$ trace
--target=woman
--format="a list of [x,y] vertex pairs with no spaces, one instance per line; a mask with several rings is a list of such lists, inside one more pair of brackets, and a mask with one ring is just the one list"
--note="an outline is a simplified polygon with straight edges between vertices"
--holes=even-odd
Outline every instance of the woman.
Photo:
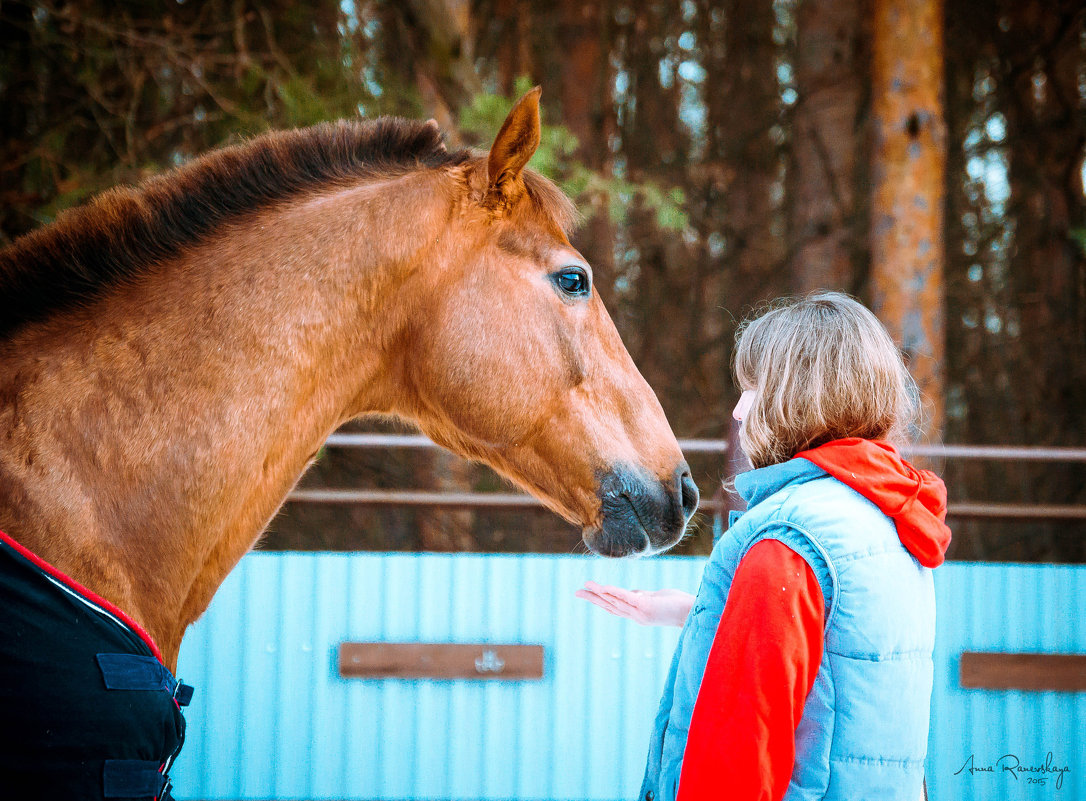
[[935,614],[931,569],[941,564],[951,536],[945,524],[946,492],[941,479],[902,460],[894,444],[903,441],[917,413],[915,386],[887,332],[870,311],[844,294],[823,293],[777,306],[739,329],[734,372],[743,394],[732,415],[742,421],[740,440],[755,469],[735,477],[735,489],[750,505],[714,546],[696,598],[673,590],[641,593],[590,583],[577,594],[613,613],[646,623],[683,625],[655,724],[641,796],[644,801],[715,799],[919,799],[922,793],[931,688]]

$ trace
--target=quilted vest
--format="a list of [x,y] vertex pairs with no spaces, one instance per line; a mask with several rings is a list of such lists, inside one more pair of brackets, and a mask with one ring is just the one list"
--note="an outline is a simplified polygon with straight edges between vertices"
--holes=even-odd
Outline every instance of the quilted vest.
[[796,760],[785,801],[807,799],[913,801],[921,797],[933,675],[935,604],[931,570],[920,565],[899,541],[894,523],[870,501],[803,458],[738,475],[735,486],[750,506],[717,541],[704,572],[696,600],[679,638],[654,726],[640,801],[673,801],[676,797],[688,730],[701,679],[734,574],[743,555],[759,541],[776,538],[801,555],[811,568],[824,594],[825,623],[823,657],[796,732]]

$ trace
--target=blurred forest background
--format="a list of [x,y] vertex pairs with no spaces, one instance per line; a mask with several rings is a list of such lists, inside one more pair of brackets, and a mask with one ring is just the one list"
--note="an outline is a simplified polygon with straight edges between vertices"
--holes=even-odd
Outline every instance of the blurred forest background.
[[[576,199],[587,220],[574,241],[595,267],[597,286],[639,368],[654,387],[679,437],[725,438],[737,393],[729,370],[736,323],[766,300],[816,288],[843,288],[887,316],[912,299],[915,328],[934,334],[929,349],[913,347],[908,321],[890,320],[928,396],[927,442],[1086,447],[1086,205],[1082,188],[1086,137],[1086,10],[1068,0],[916,0],[943,36],[895,28],[897,18],[876,13],[881,0],[656,0],[635,3],[568,0],[176,0],[0,2],[0,246],[111,185],[135,182],[219,145],[272,128],[303,126],[327,119],[388,114],[438,119],[451,143],[487,147],[519,90],[543,86],[544,142],[532,165],[556,180]],[[262,544],[265,548],[570,552],[579,549],[579,533],[547,512],[445,511],[288,503]],[[877,76],[927,75],[938,89],[904,127],[938,178],[938,191],[915,202],[937,228],[913,244],[930,255],[928,272],[896,277],[879,250],[887,246],[877,191],[887,180]],[[504,484],[488,471],[434,451],[327,448],[301,486],[489,490]],[[1086,465],[945,459],[931,463],[946,476],[952,501],[1086,505]],[[1086,521],[954,520],[953,559],[1086,561]],[[704,498],[714,495],[727,467],[720,456],[690,456]],[[712,538],[705,517],[678,552],[708,553]],[[900,41],[900,61],[880,68],[871,43]],[[353,431],[398,431],[392,424],[357,423]]]

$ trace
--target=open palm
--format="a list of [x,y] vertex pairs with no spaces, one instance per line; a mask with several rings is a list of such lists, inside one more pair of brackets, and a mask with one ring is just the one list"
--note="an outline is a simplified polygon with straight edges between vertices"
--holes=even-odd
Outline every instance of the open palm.
[[634,590],[608,585],[602,585],[589,580],[582,589],[576,591],[576,597],[586,600],[614,615],[630,619],[642,625],[668,625],[682,627],[693,605],[694,595],[675,589],[664,589],[652,591]]

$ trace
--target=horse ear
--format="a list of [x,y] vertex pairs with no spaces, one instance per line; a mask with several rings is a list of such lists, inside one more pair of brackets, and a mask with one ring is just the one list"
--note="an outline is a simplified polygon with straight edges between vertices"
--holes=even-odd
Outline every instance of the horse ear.
[[438,150],[443,153],[447,151],[445,143],[441,137],[441,131],[440,126],[436,119],[431,118],[426,121],[425,126],[433,131],[435,136],[440,140],[437,146]]
[[488,159],[488,189],[505,194],[518,178],[537,148],[541,140],[539,106],[541,88],[537,86],[522,96],[510,111],[491,148]]

